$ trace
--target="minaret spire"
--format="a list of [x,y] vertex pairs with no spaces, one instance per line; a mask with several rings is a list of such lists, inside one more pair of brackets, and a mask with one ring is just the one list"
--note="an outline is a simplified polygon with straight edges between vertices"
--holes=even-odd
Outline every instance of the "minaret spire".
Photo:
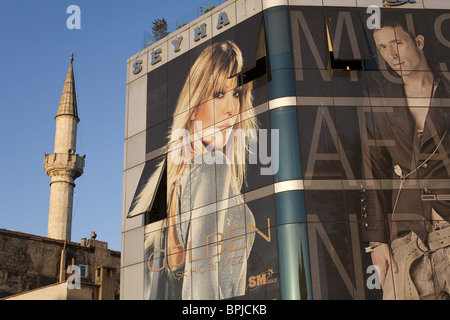
[[64,115],[71,115],[79,121],[78,117],[77,102],[76,97],[75,82],[73,68],[73,52],[71,56],[71,61],[64,86],[59,107],[57,112],[57,116]]
[[73,193],[75,185],[74,180],[82,175],[85,162],[85,156],[80,156],[76,154],[76,143],[77,127],[79,120],[77,106],[73,65],[73,54],[72,52],[71,60],[56,116],[55,118],[56,124],[54,154],[46,154],[44,161],[44,168],[47,175],[51,178],[50,187],[50,198],[48,228],[48,237],[58,239],[71,241],[72,208],[73,204]]

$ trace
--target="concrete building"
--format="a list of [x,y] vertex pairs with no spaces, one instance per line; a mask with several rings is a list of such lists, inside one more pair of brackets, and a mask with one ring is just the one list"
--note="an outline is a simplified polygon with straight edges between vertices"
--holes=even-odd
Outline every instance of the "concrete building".
[[94,238],[84,239],[79,243],[0,229],[0,299],[11,300],[111,300],[118,299],[120,288],[119,276],[120,260],[120,252],[108,249],[107,244]]
[[[438,220],[450,221],[448,202],[450,172],[449,120],[432,126],[431,121],[447,119],[449,100],[450,6],[447,0],[233,0],[213,2],[194,21],[178,21],[164,38],[154,41],[127,60],[127,86],[124,171],[121,282],[121,299],[285,299],[381,299],[384,293],[368,252],[391,246],[398,231],[419,221],[419,234],[432,233]],[[389,48],[394,57],[403,42],[391,31],[389,45],[374,37],[381,17],[384,22],[405,21],[404,33],[415,43],[414,50],[428,56],[429,66],[415,76],[427,76],[425,96],[416,96],[420,90],[407,91],[404,61],[392,63],[382,49]],[[424,126],[432,129],[422,139],[433,137],[426,150],[419,150],[414,140],[417,134],[385,133],[406,125],[414,129],[417,118],[407,116],[404,121],[391,122],[397,115],[417,111],[416,107],[442,113]],[[435,209],[444,219],[430,216]],[[407,158],[399,161],[400,149]],[[415,218],[406,218],[414,210]],[[384,122],[384,129],[374,126]]]

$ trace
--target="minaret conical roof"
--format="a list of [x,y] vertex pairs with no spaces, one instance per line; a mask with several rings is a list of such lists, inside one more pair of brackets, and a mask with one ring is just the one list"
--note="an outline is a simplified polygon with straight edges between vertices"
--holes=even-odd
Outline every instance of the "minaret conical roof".
[[73,53],[71,57],[71,62],[69,68],[66,78],[59,106],[56,117],[63,115],[69,115],[73,116],[78,120],[79,120],[78,116],[76,96],[75,83],[73,68]]

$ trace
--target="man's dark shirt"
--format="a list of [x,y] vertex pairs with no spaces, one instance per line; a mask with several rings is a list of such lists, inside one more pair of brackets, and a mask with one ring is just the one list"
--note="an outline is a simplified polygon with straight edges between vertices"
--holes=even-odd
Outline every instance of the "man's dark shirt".
[[[431,102],[422,133],[418,133],[415,127],[415,122],[406,103],[403,85],[390,83],[381,73],[375,72],[369,84],[370,96],[384,98],[400,98],[396,101],[403,101],[404,106],[386,107],[371,106],[371,112],[366,113],[367,132],[369,141],[375,139],[375,146],[369,146],[364,153],[363,170],[366,180],[373,179],[382,185],[381,189],[367,184],[362,196],[362,232],[364,241],[372,241],[387,242],[413,231],[423,240],[428,232],[432,231],[431,213],[433,208],[444,220],[450,221],[450,156],[450,133],[446,131],[450,126],[450,106],[448,102],[450,95],[450,82],[443,77],[434,79],[438,84]],[[403,184],[403,189],[399,192],[401,179],[400,174],[407,176]],[[427,161],[423,163],[433,153],[435,154]],[[396,211],[392,214],[394,205]]]

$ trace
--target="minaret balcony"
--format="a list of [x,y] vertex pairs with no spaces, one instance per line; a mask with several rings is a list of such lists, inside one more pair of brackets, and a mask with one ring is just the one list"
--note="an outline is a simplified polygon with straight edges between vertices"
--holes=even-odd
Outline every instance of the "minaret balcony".
[[69,153],[61,153],[45,154],[44,167],[46,174],[50,176],[51,178],[55,176],[70,176],[70,178],[75,179],[79,177],[83,173],[83,169],[85,164],[85,157],[83,154],[82,156],[67,152]]

